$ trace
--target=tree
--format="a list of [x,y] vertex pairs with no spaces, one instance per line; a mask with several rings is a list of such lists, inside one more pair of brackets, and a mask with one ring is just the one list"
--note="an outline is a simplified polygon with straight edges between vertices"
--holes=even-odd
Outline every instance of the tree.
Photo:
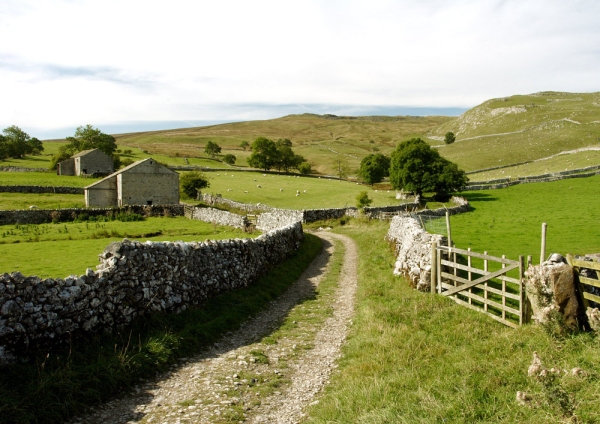
[[[85,126],[81,126],[76,129],[74,136],[65,138],[69,143],[60,147],[57,154],[52,157],[50,169],[56,169],[58,163],[69,158],[75,154],[81,151],[93,149],[97,149],[112,157],[115,161],[115,165],[119,164],[120,160],[116,154],[117,147],[115,138],[111,135],[104,133],[97,128],[92,127],[89,123]],[[118,165],[114,167],[118,170]]]
[[180,183],[180,191],[187,197],[192,199],[196,199],[201,189],[209,187],[209,182],[206,176],[202,173],[198,171],[189,171],[181,174],[179,179]]
[[455,139],[456,139],[454,133],[449,131],[445,135],[445,142],[446,144],[450,144],[454,143]]
[[231,165],[235,164],[236,160],[236,156],[232,154],[226,154],[223,158],[223,162],[227,163],[227,164]]
[[4,135],[0,141],[0,158],[12,157],[17,159],[29,154],[38,154],[44,150],[42,142],[36,138],[32,138],[18,126],[13,125],[2,130]]
[[249,146],[250,148],[250,143],[249,145],[248,141],[242,141],[240,145],[240,147],[245,151]]
[[425,192],[434,192],[438,198],[445,197],[464,186],[468,180],[464,171],[458,169],[455,164],[440,156],[439,152],[431,147],[420,138],[413,138],[399,144],[391,156],[390,180],[394,188],[414,192],[420,196]]
[[333,163],[336,173],[340,179],[342,179],[346,177],[350,171],[350,167],[347,160],[344,156],[340,155],[339,155],[334,158]]
[[276,145],[273,141],[263,137],[258,137],[252,144],[252,153],[247,160],[248,164],[253,167],[262,169],[267,171],[276,165],[278,160],[279,152]]
[[211,142],[213,141],[208,141],[208,142],[205,148],[205,153],[212,157],[213,158],[218,154],[221,152],[221,147],[216,143]]
[[276,145],[277,147],[284,146],[292,147],[292,142],[288,139],[279,139],[276,141]]
[[310,174],[312,170],[311,166],[307,161],[303,162],[298,166],[298,170],[301,174],[306,175]]
[[373,201],[373,200],[369,198],[367,192],[363,191],[358,194],[356,198],[357,202],[357,206],[359,209],[363,209],[365,207],[369,206]]
[[97,128],[93,128],[89,123],[85,126],[80,126],[77,128],[73,137],[67,137],[66,139],[73,149],[75,153],[85,150],[98,149],[111,157],[117,148],[117,147],[115,138],[111,135],[104,133]]
[[362,159],[358,174],[365,182],[372,185],[382,181],[384,177],[389,176],[390,162],[391,158],[379,153],[369,155]]

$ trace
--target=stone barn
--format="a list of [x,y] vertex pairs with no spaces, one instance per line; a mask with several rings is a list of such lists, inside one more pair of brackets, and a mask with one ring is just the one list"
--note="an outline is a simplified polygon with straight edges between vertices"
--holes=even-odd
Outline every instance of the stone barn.
[[86,207],[101,207],[135,205],[179,204],[179,174],[160,164],[150,157],[132,164],[84,188]]
[[108,175],[114,172],[114,162],[112,157],[97,149],[91,149],[82,151],[74,155],[70,158],[57,164],[57,175],[74,175],[78,176],[83,175]]

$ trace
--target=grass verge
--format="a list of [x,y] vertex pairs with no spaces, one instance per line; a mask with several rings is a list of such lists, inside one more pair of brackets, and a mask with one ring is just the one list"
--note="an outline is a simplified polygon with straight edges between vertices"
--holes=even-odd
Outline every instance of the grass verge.
[[5,366],[0,374],[0,423],[30,422],[48,423],[61,422],[93,405],[107,400],[137,383],[140,378],[146,378],[166,369],[180,357],[190,356],[211,344],[228,331],[238,328],[241,323],[258,312],[296,280],[320,250],[322,241],[308,233],[298,252],[292,257],[273,269],[258,281],[246,288],[221,295],[201,306],[177,315],[155,315],[138,320],[132,328],[110,335],[97,336],[75,343],[63,352],[41,352],[28,363]]
[[[384,240],[389,224],[376,222],[368,223],[354,220],[335,230],[353,237],[359,245],[359,277],[355,316],[339,367],[319,403],[309,409],[310,423],[360,423],[524,422],[548,423],[576,421],[562,404],[572,405],[580,422],[598,422],[597,395],[600,390],[600,359],[598,339],[590,334],[578,334],[563,338],[552,337],[536,326],[528,325],[518,329],[509,328],[440,296],[415,291],[402,279],[392,275],[394,256]],[[576,378],[565,376],[556,381],[553,388],[548,388],[526,375],[535,350],[547,366],[570,370],[580,366],[586,374]],[[525,407],[516,402],[517,391],[526,392],[531,399]]]

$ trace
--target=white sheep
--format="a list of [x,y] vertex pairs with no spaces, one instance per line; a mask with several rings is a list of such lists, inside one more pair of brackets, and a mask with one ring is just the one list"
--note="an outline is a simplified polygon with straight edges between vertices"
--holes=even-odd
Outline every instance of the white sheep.
[[283,192],[283,188],[280,188],[280,192]]
[[298,191],[297,189],[296,194],[299,195],[300,193],[299,189]]
[[296,192],[296,196],[299,196],[301,194],[297,193]]
[[306,190],[302,191],[305,193],[308,191]]
[[227,189],[228,192],[232,191],[232,189]]
[[244,191],[244,193],[248,193],[248,191]]
[[257,185],[257,188],[263,188],[259,185]]
[[39,208],[35,205],[30,205],[29,208],[30,210],[37,209]]

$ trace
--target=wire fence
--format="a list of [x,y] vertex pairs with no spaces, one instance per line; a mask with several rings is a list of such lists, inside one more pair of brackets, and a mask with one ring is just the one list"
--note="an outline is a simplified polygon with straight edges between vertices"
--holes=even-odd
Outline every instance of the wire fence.
[[420,225],[423,229],[431,234],[436,234],[444,236],[447,236],[447,229],[445,216],[433,215],[410,213],[410,216],[416,220]]

